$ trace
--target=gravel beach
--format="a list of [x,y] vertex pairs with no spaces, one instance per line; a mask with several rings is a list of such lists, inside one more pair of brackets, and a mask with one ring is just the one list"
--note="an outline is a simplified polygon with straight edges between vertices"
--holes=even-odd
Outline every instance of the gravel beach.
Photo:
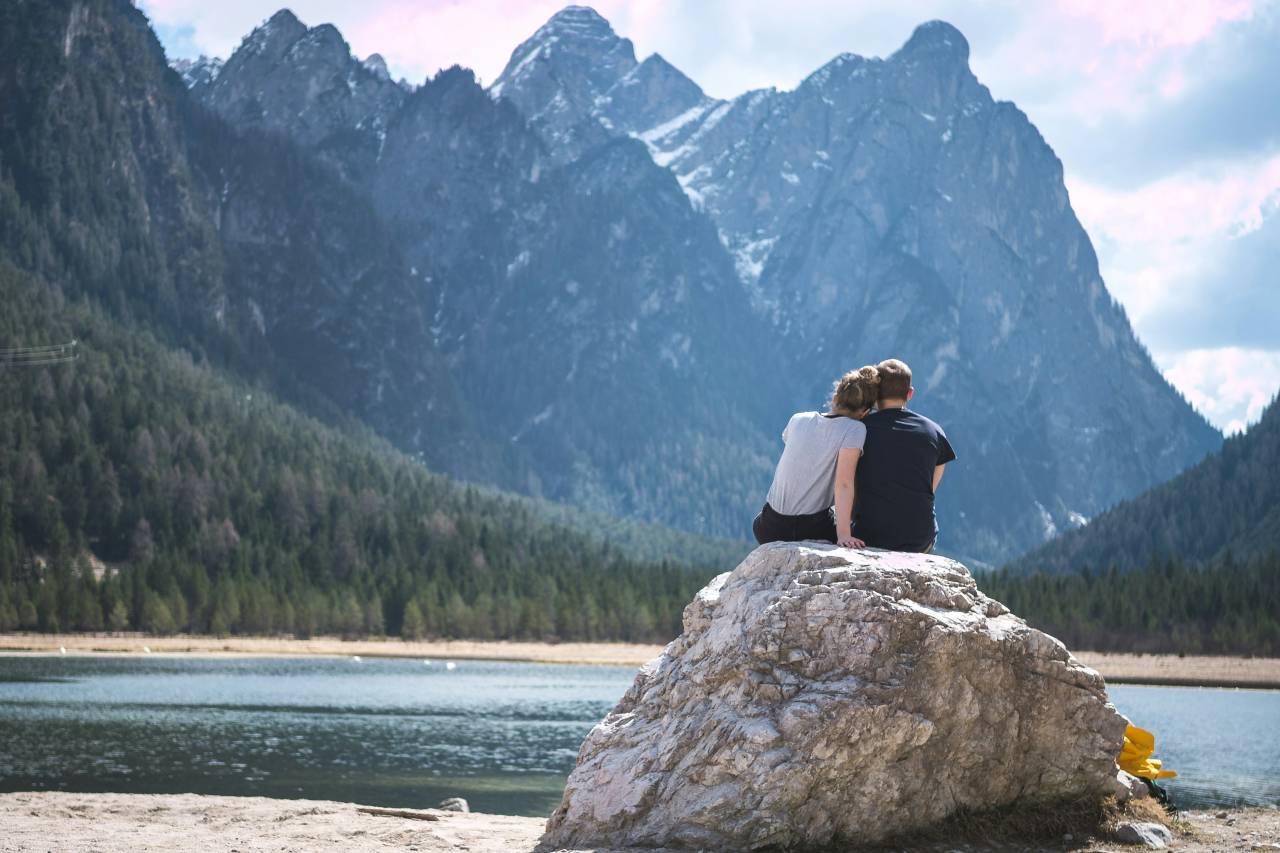
[[[533,851],[545,823],[537,818],[421,810],[429,820],[362,813],[354,803],[197,795],[149,795],[94,793],[22,792],[0,794],[0,853],[55,851],[62,853],[142,853],[149,851],[222,851],[242,853],[336,850],[352,853],[393,851],[496,853]],[[1280,850],[1280,809],[1252,809],[1186,813],[1176,826],[1178,832],[1171,849],[1191,853]],[[908,848],[913,853],[940,853],[957,849],[977,853],[1023,851],[1071,851],[1095,853],[1138,849],[1103,839],[1075,839],[1049,844],[1024,843],[992,845],[952,842]],[[626,853],[599,849],[593,853]]]

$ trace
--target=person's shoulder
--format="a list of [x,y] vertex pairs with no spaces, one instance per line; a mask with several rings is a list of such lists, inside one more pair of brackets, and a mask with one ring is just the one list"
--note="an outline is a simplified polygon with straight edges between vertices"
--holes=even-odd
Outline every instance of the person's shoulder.
[[915,414],[909,410],[901,408],[891,408],[882,410],[876,410],[866,415],[862,421],[869,430],[878,430],[893,431],[898,429],[905,421],[909,422]]
[[942,426],[932,419],[918,412],[912,411],[909,413],[914,416],[920,424],[930,431],[944,438],[947,436]]
[[796,427],[801,427],[806,424],[812,423],[813,419],[818,413],[814,412],[803,411],[794,413],[789,419],[787,423],[786,429],[789,430]]
[[900,410],[902,417],[913,420],[918,423],[940,429],[939,425],[934,420],[914,409],[905,408]]
[[944,433],[942,426],[937,422],[927,416],[921,415],[919,416],[931,427],[939,433]]

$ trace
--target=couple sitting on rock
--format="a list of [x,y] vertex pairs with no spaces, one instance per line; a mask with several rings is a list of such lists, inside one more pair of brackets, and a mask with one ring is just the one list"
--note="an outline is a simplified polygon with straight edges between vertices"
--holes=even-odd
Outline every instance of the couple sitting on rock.
[[926,553],[934,549],[938,533],[933,499],[946,465],[956,457],[942,429],[930,419],[905,408],[914,393],[911,370],[903,361],[892,359],[847,373],[836,382],[828,413],[801,412],[792,416],[782,434],[784,449],[761,513],[754,519],[753,530],[758,542],[821,540],[852,548],[872,547]]

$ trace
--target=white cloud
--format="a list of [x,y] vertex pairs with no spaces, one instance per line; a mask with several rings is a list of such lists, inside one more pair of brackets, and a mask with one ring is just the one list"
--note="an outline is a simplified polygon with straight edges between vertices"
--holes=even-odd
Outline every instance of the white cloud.
[[1094,241],[1102,273],[1112,293],[1125,305],[1139,337],[1146,341],[1166,377],[1216,426],[1231,433],[1256,420],[1280,384],[1280,292],[1273,285],[1275,269],[1271,262],[1280,252],[1264,229],[1274,230],[1280,194],[1280,156],[1197,166],[1125,192],[1067,179],[1073,206]]
[[1249,425],[1257,422],[1263,411],[1280,389],[1280,352],[1227,347],[1216,349],[1200,349],[1179,353],[1160,360],[1160,365],[1166,376],[1210,422],[1228,434],[1242,431]]
[[1257,160],[1197,166],[1132,190],[1120,191],[1067,177],[1072,206],[1095,244],[1103,276],[1111,292],[1124,304],[1141,337],[1154,339],[1158,330],[1143,326],[1172,300],[1192,310],[1206,299],[1221,299],[1224,276],[1223,256],[1230,243],[1257,231],[1276,210],[1280,192],[1280,156]]

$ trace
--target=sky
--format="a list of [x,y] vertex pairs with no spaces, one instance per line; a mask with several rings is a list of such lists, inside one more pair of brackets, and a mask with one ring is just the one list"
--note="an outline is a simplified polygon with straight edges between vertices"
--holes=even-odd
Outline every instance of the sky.
[[[634,43],[639,57],[658,51],[713,96],[730,97],[768,85],[787,90],[839,52],[884,57],[897,49],[923,20],[944,19],[959,27],[970,43],[971,68],[997,99],[1013,101],[1026,113],[1061,159],[1073,207],[1094,242],[1104,280],[1166,376],[1211,423],[1231,434],[1254,422],[1280,387],[1280,199],[1280,0],[790,0],[599,0],[592,5]],[[394,75],[416,83],[453,63],[471,67],[486,84],[498,76],[515,46],[565,4],[535,0],[292,0],[289,6],[306,24],[334,23],[360,57],[380,52]],[[229,56],[242,37],[279,8],[270,0],[140,0],[171,57]]]

